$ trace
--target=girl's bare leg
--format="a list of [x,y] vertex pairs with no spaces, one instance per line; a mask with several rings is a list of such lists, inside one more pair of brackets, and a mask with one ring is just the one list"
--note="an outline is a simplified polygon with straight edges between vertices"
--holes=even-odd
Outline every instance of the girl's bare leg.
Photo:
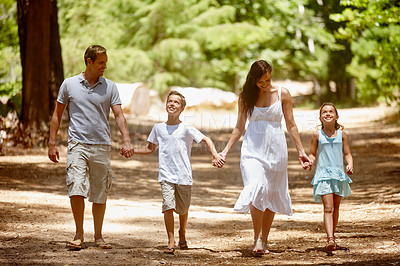
[[335,250],[336,246],[334,235],[334,207],[335,209],[334,200],[334,195],[332,192],[331,194],[323,195],[321,196],[324,208],[324,221],[325,229],[328,239],[328,243],[325,248],[329,251],[331,251]]
[[334,206],[333,219],[333,236],[334,236],[338,222],[339,218],[339,209],[342,197],[338,195],[334,194],[333,195],[333,202]]
[[321,198],[323,203],[324,211],[324,224],[326,233],[328,238],[331,237],[333,237],[333,228],[334,224],[333,220],[334,206],[333,198],[333,194],[329,194],[325,195],[322,195]]

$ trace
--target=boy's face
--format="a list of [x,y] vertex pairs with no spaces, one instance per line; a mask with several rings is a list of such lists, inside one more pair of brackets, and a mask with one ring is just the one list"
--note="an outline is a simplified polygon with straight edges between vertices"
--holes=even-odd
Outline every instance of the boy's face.
[[166,110],[168,114],[173,115],[179,115],[183,110],[184,109],[181,104],[181,100],[180,96],[176,95],[170,95],[167,100],[166,106]]

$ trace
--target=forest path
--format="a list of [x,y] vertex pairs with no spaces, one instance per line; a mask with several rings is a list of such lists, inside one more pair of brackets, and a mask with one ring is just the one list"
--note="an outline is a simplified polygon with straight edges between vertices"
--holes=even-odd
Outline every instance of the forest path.
[[[76,252],[68,251],[64,245],[74,236],[74,225],[65,187],[66,148],[60,143],[61,163],[55,164],[48,161],[46,149],[14,151],[14,155],[0,157],[0,264],[5,265],[171,265],[211,265],[224,264],[247,265],[335,265],[399,265],[400,250],[400,126],[381,123],[383,110],[374,108],[339,109],[340,120],[350,137],[351,150],[355,160],[352,189],[354,194],[342,201],[340,220],[336,236],[342,249],[329,254],[324,251],[325,236],[322,218],[322,205],[313,202],[311,185],[312,173],[302,170],[297,160],[297,154],[289,138],[289,184],[294,212],[293,216],[276,215],[270,235],[270,246],[271,254],[258,258],[251,255],[253,235],[250,215],[233,213],[232,208],[243,186],[239,166],[239,144],[229,157],[226,165],[221,170],[210,166],[211,157],[203,145],[194,146],[192,156],[194,183],[187,231],[189,250],[177,250],[175,256],[164,255],[162,251],[166,243],[166,236],[161,209],[160,188],[157,182],[158,156],[135,156],[131,160],[119,157],[116,146],[111,159],[115,180],[109,197],[103,231],[105,238],[115,247],[110,250],[101,250],[94,247],[91,204],[87,204],[85,220],[85,236],[90,248]],[[219,148],[229,139],[230,130],[215,130],[205,128],[206,133],[214,140]],[[303,144],[308,152],[312,127],[310,121],[304,124],[298,123]],[[136,127],[138,136],[134,145],[144,145],[146,127],[130,124],[131,129]],[[295,110],[295,115],[308,118],[318,110]]]

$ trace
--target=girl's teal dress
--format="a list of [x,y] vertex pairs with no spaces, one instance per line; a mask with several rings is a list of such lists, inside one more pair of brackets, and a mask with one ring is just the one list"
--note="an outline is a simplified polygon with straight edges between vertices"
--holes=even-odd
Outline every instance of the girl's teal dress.
[[318,159],[316,171],[313,179],[311,183],[313,186],[313,191],[315,202],[321,202],[321,195],[324,195],[334,193],[340,196],[345,197],[351,195],[351,190],[349,184],[353,182],[344,171],[343,158],[342,130],[337,130],[337,136],[330,138],[326,136],[322,129],[319,130],[318,149]]

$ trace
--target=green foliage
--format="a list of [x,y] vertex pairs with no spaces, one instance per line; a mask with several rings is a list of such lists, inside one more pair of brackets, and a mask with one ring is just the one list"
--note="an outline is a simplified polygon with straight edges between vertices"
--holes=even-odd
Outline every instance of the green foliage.
[[21,71],[18,36],[18,29],[16,21],[16,2],[12,0],[3,0],[0,4],[0,80],[0,96],[4,96],[11,97],[17,94],[21,89]]
[[149,79],[154,72],[153,62],[147,53],[139,49],[126,47],[127,48],[122,48],[108,49],[108,55],[109,59],[107,72],[107,76],[113,77],[111,78],[121,83],[125,82],[128,83],[140,82]]
[[400,25],[390,25],[389,27],[368,29],[363,32],[358,41],[353,43],[352,50],[356,55],[353,59],[352,63],[347,70],[358,78],[359,94],[359,98],[364,102],[374,102],[380,95],[390,101],[394,100],[398,101],[400,84],[400,53],[399,49],[400,45]]
[[400,68],[400,53],[399,49],[400,45],[400,6],[398,1],[390,0],[348,0],[340,2],[347,8],[340,14],[335,14],[331,17],[337,21],[346,22],[345,26],[338,30],[338,37],[352,41],[351,50],[354,55],[353,59],[347,70],[350,73],[357,78],[358,100],[364,103],[370,103],[381,97],[388,101],[396,101],[400,104],[400,78],[399,74]]
[[[170,86],[214,87],[238,92],[253,61],[261,58],[271,61],[274,66],[274,79],[319,80],[322,86],[332,80],[338,81],[357,77],[357,99],[362,102],[371,102],[382,96],[389,100],[398,95],[399,82],[399,49],[400,45],[399,18],[399,4],[393,0],[326,0],[322,1],[310,0],[289,1],[257,0],[113,0],[58,0],[60,33],[65,76],[74,75],[84,70],[83,52],[91,44],[101,44],[108,49],[109,60],[106,76],[117,82],[144,82],[161,94]],[[13,95],[21,89],[21,75],[16,18],[16,0],[3,0],[0,5],[0,95]]]
[[13,47],[17,47],[19,43],[18,40],[18,27],[16,21],[16,0],[2,0],[0,4],[0,50],[5,48],[9,46]]
[[113,10],[115,1],[101,0],[87,0],[83,1],[65,0],[58,0],[60,33],[64,71],[64,76],[69,76],[78,74],[85,69],[83,56],[85,49],[92,44],[101,44],[109,50],[116,48],[120,36],[124,35],[124,30],[121,22],[118,17],[114,17],[110,15],[110,10]]

